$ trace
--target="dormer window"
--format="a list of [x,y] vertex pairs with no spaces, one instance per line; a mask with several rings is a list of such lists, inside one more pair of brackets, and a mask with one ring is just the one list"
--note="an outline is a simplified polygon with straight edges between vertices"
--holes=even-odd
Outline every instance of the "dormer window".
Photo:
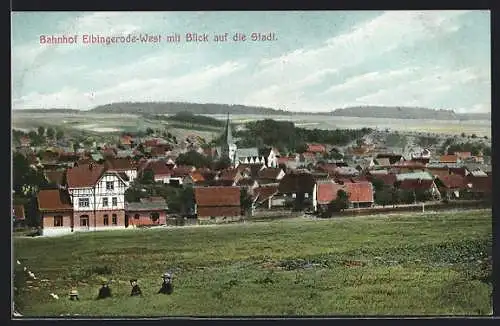
[[110,181],[106,182],[106,190],[114,190],[114,182]]

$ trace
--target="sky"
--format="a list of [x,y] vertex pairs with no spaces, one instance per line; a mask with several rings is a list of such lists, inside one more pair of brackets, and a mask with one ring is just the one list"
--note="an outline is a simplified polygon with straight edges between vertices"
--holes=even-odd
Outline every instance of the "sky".
[[[437,109],[451,109],[461,113],[491,112],[490,11],[276,11],[268,12],[12,12],[12,109],[55,108],[90,109],[99,105],[118,102],[165,101],[253,105],[300,112],[319,112],[352,106],[378,105],[423,107]],[[83,35],[143,37],[147,35],[162,37],[160,42],[97,44],[83,44]],[[77,36],[74,44],[41,44],[42,37]],[[186,42],[186,33],[208,34],[209,42]],[[252,33],[272,34],[276,39],[269,41],[254,41],[250,39]],[[182,42],[168,43],[166,37],[177,32]],[[246,34],[247,41],[232,41],[235,33]],[[214,36],[226,34],[227,41],[215,41]]]

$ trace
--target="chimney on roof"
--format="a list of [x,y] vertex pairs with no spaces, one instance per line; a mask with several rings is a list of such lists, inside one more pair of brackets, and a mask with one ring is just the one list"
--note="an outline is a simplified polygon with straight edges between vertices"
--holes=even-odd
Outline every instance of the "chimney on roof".
[[89,170],[92,170],[94,166],[94,164],[92,161],[89,165]]

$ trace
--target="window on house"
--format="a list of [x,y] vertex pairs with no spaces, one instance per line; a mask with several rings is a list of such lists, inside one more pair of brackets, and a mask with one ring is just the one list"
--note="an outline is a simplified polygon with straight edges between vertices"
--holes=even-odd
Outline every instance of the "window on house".
[[106,182],[106,190],[114,190],[114,183],[113,181],[110,181]]
[[89,198],[79,198],[79,207],[89,207]]
[[87,227],[89,226],[89,216],[87,215],[83,215],[81,216],[80,217],[80,226]]
[[110,225],[109,224],[109,217],[106,213],[106,215],[104,215],[103,220],[103,224],[106,226]]
[[117,216],[116,214],[112,214],[112,225],[117,225]]
[[107,207],[109,205],[108,200],[107,196],[106,198],[105,196],[103,199],[103,207]]
[[63,226],[63,217],[61,216],[54,216],[54,227],[59,227]]
[[117,206],[117,197],[112,197],[112,206]]
[[296,193],[293,193],[292,196],[292,198],[296,198]]
[[134,217],[134,219],[139,219],[140,217],[140,215],[139,214],[135,214]]
[[309,193],[305,193],[304,196],[305,198],[309,198]]

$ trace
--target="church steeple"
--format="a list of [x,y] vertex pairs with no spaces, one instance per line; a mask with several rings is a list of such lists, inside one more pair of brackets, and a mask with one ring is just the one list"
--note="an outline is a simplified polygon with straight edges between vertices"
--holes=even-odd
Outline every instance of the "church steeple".
[[225,143],[223,144],[228,146],[232,144],[233,142],[231,127],[230,122],[229,113],[227,113],[227,118],[225,127],[224,131],[223,142]]

